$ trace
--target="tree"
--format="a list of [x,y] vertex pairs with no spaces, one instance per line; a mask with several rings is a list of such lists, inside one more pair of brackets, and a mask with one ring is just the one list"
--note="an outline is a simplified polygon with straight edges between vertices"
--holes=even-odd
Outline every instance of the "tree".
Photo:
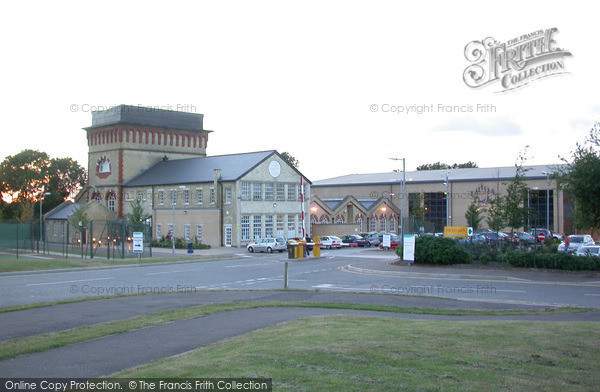
[[419,193],[416,196],[416,200],[413,201],[410,206],[410,214],[416,222],[415,223],[419,226],[423,225],[425,221],[426,207],[425,209],[424,203],[423,194]]
[[90,220],[87,214],[87,205],[82,205],[73,212],[73,213],[68,219],[70,225],[74,227],[79,231],[80,235],[80,239],[82,239],[83,232],[85,232],[89,227]]
[[502,207],[504,215],[504,221],[507,227],[511,227],[511,239],[515,228],[525,227],[529,210],[525,203],[528,188],[525,182],[525,175],[528,169],[523,166],[527,159],[526,157],[528,145],[524,149],[519,155],[515,164],[515,177],[508,184],[506,194],[502,200]]
[[87,181],[87,177],[86,170],[71,158],[56,158],[50,160],[49,171],[46,189],[51,192],[51,195],[47,195],[44,200],[44,204],[47,204],[47,210],[54,208],[67,199],[76,195],[79,190]]
[[495,198],[490,201],[490,206],[487,212],[487,216],[486,221],[490,229],[496,232],[498,232],[506,226],[505,220],[505,216],[503,208],[503,198],[499,193]]
[[132,213],[127,216],[127,220],[132,231],[137,232],[143,231],[144,226],[144,222],[147,217],[144,212],[144,210],[140,199],[137,199],[131,203],[132,209]]
[[559,181],[560,186],[573,202],[574,209],[572,217],[575,228],[582,230],[589,230],[593,232],[600,229],[600,183],[598,180],[600,177],[600,122],[596,122],[593,126],[588,136],[583,144],[577,143],[575,151],[572,154],[572,161],[570,162],[563,158],[566,165],[565,169],[559,170],[560,174]]
[[431,170],[455,169],[468,168],[477,168],[477,163],[470,161],[463,163],[455,163],[451,165],[439,162],[434,163],[430,164],[423,164],[418,166],[416,170],[418,171]]
[[475,197],[470,204],[467,209],[465,213],[465,217],[468,226],[473,228],[473,230],[478,230],[483,219],[479,205],[477,197]]
[[297,169],[299,166],[299,161],[289,153],[288,152],[284,152],[280,154],[282,158],[288,162],[291,165]]

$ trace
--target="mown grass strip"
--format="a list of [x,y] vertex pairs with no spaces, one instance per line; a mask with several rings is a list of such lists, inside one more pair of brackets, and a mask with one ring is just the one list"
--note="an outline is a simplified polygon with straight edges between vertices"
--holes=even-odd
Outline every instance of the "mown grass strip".
[[0,342],[0,360],[11,358],[19,355],[44,351],[105,336],[126,332],[141,328],[154,326],[170,322],[193,318],[224,311],[264,307],[296,307],[359,310],[400,313],[457,316],[495,316],[518,315],[530,315],[580,312],[593,310],[578,308],[556,308],[536,311],[518,310],[505,310],[501,311],[487,310],[458,310],[398,307],[390,306],[348,303],[294,302],[273,301],[269,302],[253,301],[246,302],[224,303],[182,308],[154,313],[128,319],[87,326],[83,326],[63,331],[42,334]]

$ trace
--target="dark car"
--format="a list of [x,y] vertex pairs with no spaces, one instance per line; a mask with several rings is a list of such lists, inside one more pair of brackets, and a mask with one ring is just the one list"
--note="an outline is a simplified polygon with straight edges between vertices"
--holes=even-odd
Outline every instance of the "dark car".
[[348,244],[357,244],[357,246],[362,247],[370,247],[371,245],[370,241],[367,239],[357,235],[348,235],[342,237],[342,242]]

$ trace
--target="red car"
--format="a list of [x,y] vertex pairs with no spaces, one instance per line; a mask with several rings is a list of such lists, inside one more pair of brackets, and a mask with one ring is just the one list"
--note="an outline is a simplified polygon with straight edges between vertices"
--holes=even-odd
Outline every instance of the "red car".
[[383,239],[382,241],[379,245],[379,248],[382,249],[390,249],[394,250],[399,246],[403,243],[402,242],[399,236],[391,236],[390,243],[390,247],[383,247]]

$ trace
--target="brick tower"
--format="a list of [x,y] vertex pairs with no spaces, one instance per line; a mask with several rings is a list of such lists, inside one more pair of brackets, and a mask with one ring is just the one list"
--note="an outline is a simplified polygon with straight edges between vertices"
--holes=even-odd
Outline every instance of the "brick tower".
[[122,185],[130,179],[163,159],[180,159],[206,156],[206,150],[209,131],[203,129],[203,114],[180,112],[145,107],[121,105],[107,110],[92,112],[92,126],[86,128],[88,143],[88,173],[90,189],[87,194],[87,200],[97,199],[120,217],[123,217],[123,190]]

